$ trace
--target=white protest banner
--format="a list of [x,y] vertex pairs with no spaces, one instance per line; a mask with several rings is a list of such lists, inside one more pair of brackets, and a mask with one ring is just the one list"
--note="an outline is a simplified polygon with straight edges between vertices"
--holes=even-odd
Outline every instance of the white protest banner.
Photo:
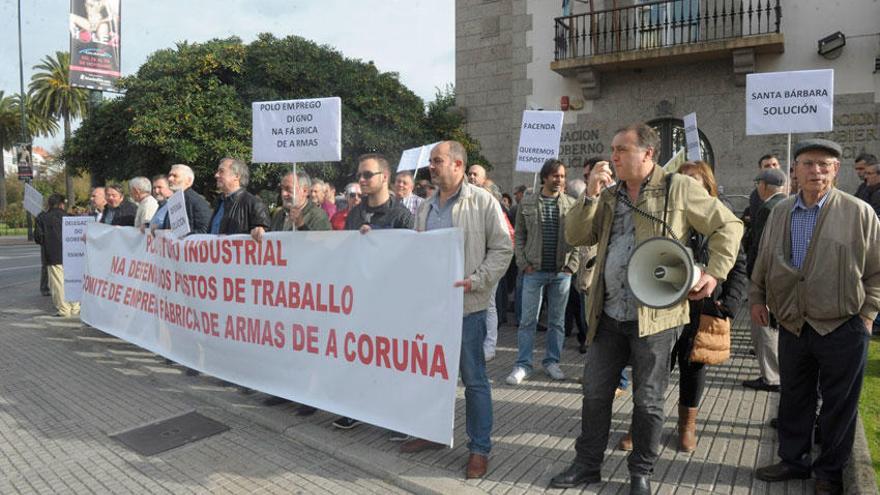
[[833,107],[834,91],[833,87],[834,73],[833,69],[747,74],[746,79],[746,135],[822,132],[831,131],[833,127]]
[[[187,366],[230,382],[425,439],[451,445],[462,328],[463,292],[452,285],[463,277],[463,241],[459,228],[420,233],[408,230],[382,230],[363,235],[356,231],[267,233],[260,244],[246,235],[215,236],[196,234],[179,241],[162,230],[154,237],[142,235],[132,227],[89,226],[81,318],[87,324]],[[413,252],[430,259],[413,278],[411,270],[401,270],[400,260],[409,259]]]
[[701,155],[699,137],[699,133],[697,123],[696,113],[691,113],[683,116],[683,121],[685,129],[685,133],[687,152],[687,159],[692,161],[701,160]]
[[398,172],[409,170],[415,171],[421,168],[429,166],[431,149],[432,150],[439,142],[428,144],[420,147],[408,149],[403,152],[397,169]]
[[341,160],[341,99],[337,97],[264,102],[252,102],[253,119],[252,124],[253,137],[252,142],[253,163],[279,163],[302,162],[337,161]]
[[80,301],[86,248],[85,235],[87,226],[96,220],[91,216],[64,216],[62,223],[62,232],[64,284],[64,290],[65,300],[73,302]]
[[538,172],[546,160],[558,158],[562,128],[563,116],[563,111],[528,111],[523,111],[523,116],[515,170],[525,172]]
[[34,188],[28,183],[24,183],[24,197],[23,206],[25,210],[29,212],[34,216],[39,215],[43,210],[43,198],[41,193]]
[[190,233],[190,226],[185,207],[185,203],[184,190],[179,190],[172,195],[167,201],[167,210],[169,217],[170,227],[173,235],[178,239],[184,237]]

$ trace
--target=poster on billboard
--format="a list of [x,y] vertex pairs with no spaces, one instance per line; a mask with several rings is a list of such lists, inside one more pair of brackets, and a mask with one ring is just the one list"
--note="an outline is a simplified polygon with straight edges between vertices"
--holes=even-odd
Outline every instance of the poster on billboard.
[[103,91],[115,91],[115,82],[121,75],[120,47],[121,35],[120,14],[121,0],[71,0],[69,25],[70,41],[70,82],[72,86]]

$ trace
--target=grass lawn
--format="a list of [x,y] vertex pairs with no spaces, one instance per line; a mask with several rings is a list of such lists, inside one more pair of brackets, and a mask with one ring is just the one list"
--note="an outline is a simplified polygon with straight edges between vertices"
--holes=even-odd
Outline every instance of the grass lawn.
[[865,427],[865,431],[872,458],[872,462],[876,474],[880,479],[880,337],[872,337],[870,344],[867,368],[860,400],[860,414]]
[[25,227],[19,228],[9,228],[4,225],[0,225],[0,236],[10,235],[16,235],[18,236],[23,235],[27,235],[27,230]]

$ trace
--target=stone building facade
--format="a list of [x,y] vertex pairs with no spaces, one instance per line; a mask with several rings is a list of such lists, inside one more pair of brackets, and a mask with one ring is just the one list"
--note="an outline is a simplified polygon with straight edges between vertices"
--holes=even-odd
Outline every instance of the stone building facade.
[[[865,151],[880,155],[880,35],[877,28],[880,4],[873,0],[735,0],[673,0],[645,5],[639,0],[572,0],[572,16],[564,16],[558,0],[456,0],[456,79],[457,105],[466,111],[469,131],[482,142],[484,155],[493,163],[492,177],[506,191],[519,184],[532,184],[533,175],[513,171],[523,109],[565,110],[560,156],[568,165],[579,165],[586,156],[607,155],[614,130],[625,124],[645,120],[658,128],[663,139],[662,161],[683,143],[682,116],[696,111],[705,156],[714,166],[719,183],[728,195],[746,194],[751,190],[759,156],[771,152],[786,156],[786,135],[749,136],[745,135],[745,76],[749,73],[831,68],[835,69],[834,130],[821,135],[839,142],[845,147],[839,187],[852,192],[858,183],[851,166],[856,154]],[[819,40],[839,30],[845,38],[845,46],[823,56],[816,52]],[[793,142],[808,136],[793,135]]]

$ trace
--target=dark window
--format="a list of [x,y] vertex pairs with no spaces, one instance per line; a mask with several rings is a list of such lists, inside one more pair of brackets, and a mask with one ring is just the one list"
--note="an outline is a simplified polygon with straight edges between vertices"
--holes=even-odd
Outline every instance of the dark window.
[[[686,147],[685,131],[683,120],[671,118],[651,120],[648,124],[658,132],[661,140],[661,152],[657,162],[661,165],[665,164],[678,150]],[[702,160],[706,161],[714,169],[715,165],[714,154],[711,145],[703,132],[698,130],[700,139],[701,156]]]

